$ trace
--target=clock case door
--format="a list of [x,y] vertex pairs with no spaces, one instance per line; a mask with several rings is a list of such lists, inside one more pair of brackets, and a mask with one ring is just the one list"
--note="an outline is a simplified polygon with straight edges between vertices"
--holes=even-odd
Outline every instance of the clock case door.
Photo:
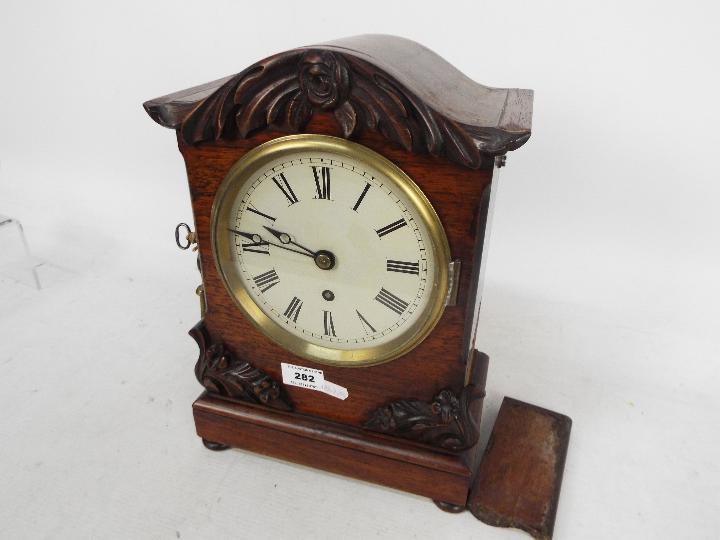
[[[478,311],[483,249],[494,173],[506,153],[529,139],[532,95],[530,90],[488,88],[472,82],[440,57],[414,42],[390,36],[361,36],[278,54],[257,63],[237,75],[144,103],[146,111],[158,122],[177,131],[178,143],[186,164],[196,231],[206,311],[191,333],[201,347],[195,373],[207,391],[194,405],[197,433],[207,441],[239,447],[411,491],[455,505],[464,505],[476,467],[478,430],[488,358],[475,350],[474,335]],[[388,158],[412,178],[430,200],[445,228],[452,259],[460,262],[456,295],[432,333],[412,351],[388,363],[364,368],[329,367],[295,356],[268,339],[241,312],[224,287],[211,251],[211,210],[217,189],[234,163],[257,145],[294,132],[323,134],[351,139]],[[347,388],[350,397],[343,401],[323,393],[282,384],[281,361],[324,370],[326,380]]]

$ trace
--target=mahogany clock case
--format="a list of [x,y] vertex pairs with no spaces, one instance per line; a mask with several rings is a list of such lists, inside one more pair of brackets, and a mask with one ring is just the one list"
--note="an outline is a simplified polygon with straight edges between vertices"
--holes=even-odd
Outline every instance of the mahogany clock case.
[[[489,88],[473,82],[435,54],[416,43],[391,36],[360,36],[279,53],[227,78],[146,102],[145,109],[159,124],[175,129],[186,165],[198,248],[205,308],[203,318],[191,332],[201,348],[195,374],[207,390],[194,405],[196,428],[210,449],[235,446],[418,493],[442,502],[445,510],[460,510],[466,505],[479,460],[478,431],[488,357],[473,350],[483,249],[494,169],[504,163],[504,154],[524,144],[530,136],[533,91]],[[293,133],[311,133],[351,139],[389,159],[410,177],[426,195],[442,222],[457,272],[456,292],[434,330],[416,348],[389,363],[366,367],[349,368],[326,366],[295,356],[266,337],[240,311],[223,285],[211,249],[211,213],[217,190],[233,164],[259,144]],[[347,388],[349,396],[345,401],[314,391],[282,384],[281,362],[323,369],[326,379]],[[552,489],[540,503],[557,496],[559,483],[548,482]],[[485,504],[475,515],[492,515],[492,504]],[[547,511],[539,527],[547,533]],[[545,467],[554,480],[557,470]],[[556,448],[562,455],[564,438]]]
[[[458,165],[429,156],[408,154],[404,150],[388,147],[386,142],[370,132],[356,141],[391,159],[417,183],[432,203],[444,226],[453,258],[463,263],[456,305],[446,307],[443,316],[431,334],[411,352],[387,364],[353,369],[318,365],[293,355],[270,340],[242,315],[224,287],[213,258],[211,247],[211,209],[217,189],[232,165],[249,150],[268,140],[284,135],[280,132],[264,131],[247,138],[219,146],[191,146],[180,142],[180,148],[186,161],[201,264],[207,309],[203,320],[208,333],[240,358],[244,358],[277,380],[281,380],[280,362],[323,368],[326,379],[347,388],[350,397],[339,406],[337,398],[287,385],[285,391],[297,412],[358,426],[366,421],[371,411],[395,399],[432,397],[445,387],[462,388],[465,383],[465,327],[468,306],[474,307],[474,292],[472,288],[472,262],[482,245],[482,237],[478,237],[478,223],[485,220],[480,203],[483,191],[491,181],[492,169],[464,170]],[[339,136],[336,121],[320,112],[306,129],[311,132]],[[461,174],[469,181],[452,182]]]

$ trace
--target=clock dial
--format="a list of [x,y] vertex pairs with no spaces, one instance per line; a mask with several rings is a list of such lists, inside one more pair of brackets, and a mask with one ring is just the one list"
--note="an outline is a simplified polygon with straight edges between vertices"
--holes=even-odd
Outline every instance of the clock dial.
[[305,145],[291,145],[268,155],[258,163],[238,163],[227,179],[214,221],[215,239],[223,238],[217,261],[230,291],[267,333],[302,355],[323,362],[352,365],[383,362],[419,343],[440,316],[448,256],[444,234],[438,243],[439,221],[417,187],[395,166],[361,146],[322,136],[305,136]]

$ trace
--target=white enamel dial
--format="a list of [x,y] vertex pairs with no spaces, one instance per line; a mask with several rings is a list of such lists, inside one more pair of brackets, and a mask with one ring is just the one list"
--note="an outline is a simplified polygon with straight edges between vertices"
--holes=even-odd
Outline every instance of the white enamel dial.
[[241,183],[225,203],[224,222],[218,221],[215,227],[227,234],[228,242],[224,272],[234,274],[254,305],[277,326],[303,343],[349,353],[372,348],[386,350],[388,344],[399,344],[415,338],[437,299],[438,258],[423,209],[402,185],[359,156],[306,147],[279,156],[237,179]]

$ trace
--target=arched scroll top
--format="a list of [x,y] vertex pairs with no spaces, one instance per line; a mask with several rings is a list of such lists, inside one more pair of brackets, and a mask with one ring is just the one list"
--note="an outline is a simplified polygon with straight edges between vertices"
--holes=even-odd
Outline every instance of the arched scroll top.
[[501,154],[519,147],[529,138],[532,109],[532,90],[488,88],[473,82],[431,51],[411,41],[391,36],[359,36],[322,45],[297,49],[275,55],[257,63],[237,75],[145,103],[145,109],[158,123],[177,130],[185,143],[192,145],[204,142],[246,137],[269,126],[292,132],[303,132],[316,110],[332,112],[345,138],[356,138],[366,129],[378,132],[407,151],[441,156],[471,168],[480,167],[483,155]]

